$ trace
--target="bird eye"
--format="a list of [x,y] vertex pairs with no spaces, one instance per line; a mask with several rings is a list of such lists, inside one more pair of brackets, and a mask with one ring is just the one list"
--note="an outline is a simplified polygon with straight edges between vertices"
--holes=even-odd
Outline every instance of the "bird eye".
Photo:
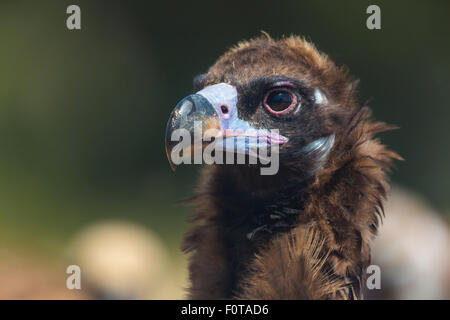
[[283,88],[277,88],[273,89],[266,93],[263,103],[268,110],[270,112],[274,114],[284,114],[290,111],[294,108],[297,103],[297,99],[295,94],[291,91],[287,89]]

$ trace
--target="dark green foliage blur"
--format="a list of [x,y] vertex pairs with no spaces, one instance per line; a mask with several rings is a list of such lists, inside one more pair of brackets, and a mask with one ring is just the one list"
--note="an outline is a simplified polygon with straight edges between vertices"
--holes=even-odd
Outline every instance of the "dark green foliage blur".
[[[3,242],[31,244],[49,249],[55,248],[81,226],[100,219],[111,218],[132,220],[152,228],[176,248],[182,235],[189,210],[175,203],[179,200],[193,194],[198,167],[182,167],[174,174],[169,168],[164,149],[164,132],[169,113],[178,100],[190,93],[194,76],[205,71],[225,50],[241,40],[257,36],[262,29],[274,37],[293,34],[305,36],[338,63],[347,65],[353,75],[361,79],[359,97],[361,102],[368,100],[377,118],[399,126],[400,130],[382,134],[383,141],[402,155],[407,161],[398,163],[393,176],[394,182],[420,193],[442,212],[450,212],[450,129],[449,83],[450,65],[449,18],[450,2],[446,1],[206,1],[3,1],[0,5],[0,236]],[[66,27],[66,7],[71,4],[80,5],[82,14],[82,31],[69,31]],[[371,4],[379,4],[382,15],[382,30],[371,31],[366,28],[366,7]]]

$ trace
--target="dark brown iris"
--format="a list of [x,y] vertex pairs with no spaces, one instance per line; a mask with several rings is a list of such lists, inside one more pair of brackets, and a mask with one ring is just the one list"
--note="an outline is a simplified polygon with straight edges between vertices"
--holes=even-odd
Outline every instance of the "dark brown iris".
[[292,108],[295,103],[295,95],[290,91],[286,89],[275,89],[270,91],[269,91],[265,98],[264,103],[265,107],[272,113],[277,114],[287,112]]

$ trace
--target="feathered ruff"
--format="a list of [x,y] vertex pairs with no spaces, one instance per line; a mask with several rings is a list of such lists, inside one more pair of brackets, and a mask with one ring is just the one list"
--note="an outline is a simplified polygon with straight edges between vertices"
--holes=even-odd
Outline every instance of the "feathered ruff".
[[240,299],[249,299],[253,300],[268,299],[274,300],[283,299],[321,300],[339,297],[339,292],[347,289],[348,285],[341,279],[336,277],[331,273],[324,272],[324,266],[328,258],[329,254],[324,247],[326,240],[318,231],[313,228],[298,227],[288,233],[277,236],[270,244],[268,248],[256,256],[248,276],[241,285],[241,294],[235,298]]
[[315,222],[327,240],[324,246],[329,254],[328,261],[335,275],[343,278],[350,286],[349,298],[357,299],[362,298],[362,285],[365,280],[365,270],[370,262],[370,246],[384,215],[383,203],[389,192],[389,185],[387,181],[387,175],[391,169],[393,159],[402,160],[400,156],[388,149],[373,136],[380,132],[395,129],[396,127],[380,122],[371,121],[371,111],[367,106],[356,110],[342,133],[338,134],[335,146],[330,154],[328,163],[317,175],[309,190],[309,198],[302,221]]

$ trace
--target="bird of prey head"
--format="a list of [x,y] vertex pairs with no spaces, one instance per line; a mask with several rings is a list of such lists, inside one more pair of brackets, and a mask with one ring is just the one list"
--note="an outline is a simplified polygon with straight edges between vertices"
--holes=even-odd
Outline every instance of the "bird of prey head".
[[170,140],[175,130],[186,129],[194,136],[194,121],[201,123],[203,135],[207,130],[216,129],[216,137],[223,138],[224,151],[247,154],[261,146],[267,147],[278,146],[282,171],[294,171],[297,176],[306,177],[312,175],[324,165],[327,157],[342,129],[342,124],[348,120],[352,113],[354,85],[346,79],[346,71],[337,67],[325,56],[321,54],[310,44],[298,38],[288,38],[277,42],[268,38],[263,37],[249,42],[242,43],[221,57],[206,73],[196,77],[194,81],[195,93],[183,99],[174,109],[168,123],[166,135],[166,149],[170,162],[173,163],[171,156],[176,142]]
[[189,295],[193,298],[220,298],[241,297],[261,299],[272,298],[360,298],[366,267],[370,260],[370,242],[376,233],[382,214],[382,202],[388,191],[387,176],[393,158],[400,159],[397,155],[383,146],[373,135],[393,127],[372,120],[368,106],[358,106],[354,96],[357,82],[349,77],[345,68],[339,67],[310,43],[298,37],[290,37],[275,41],[267,35],[239,44],[221,56],[207,72],[194,79],[195,89],[193,94],[181,100],[171,113],[166,132],[166,151],[172,164],[176,164],[172,156],[178,152],[176,140],[178,130],[184,130],[188,145],[183,151],[183,155],[205,150],[210,146],[204,143],[196,144],[199,138],[218,139],[221,150],[234,155],[241,154],[263,160],[260,151],[268,146],[279,158],[279,169],[272,175],[260,175],[261,163],[206,166],[195,197],[190,201],[196,207],[195,226],[184,241],[185,252],[194,252],[190,266],[191,287]]

